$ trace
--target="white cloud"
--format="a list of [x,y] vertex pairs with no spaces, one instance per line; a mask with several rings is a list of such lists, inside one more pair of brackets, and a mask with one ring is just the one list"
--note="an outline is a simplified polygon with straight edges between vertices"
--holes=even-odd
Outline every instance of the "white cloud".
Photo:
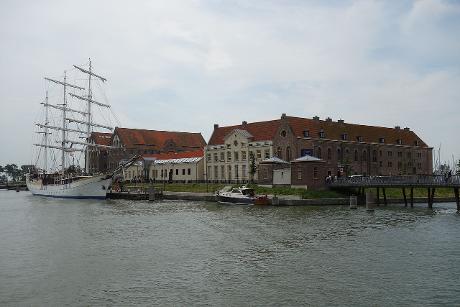
[[352,122],[390,126],[396,125],[409,126],[432,146],[442,143],[447,156],[460,156],[460,146],[454,142],[460,83],[460,42],[456,37],[460,28],[459,4],[443,1],[415,1],[407,6],[395,2],[365,1],[340,2],[334,5],[321,2],[286,1],[281,3],[276,1],[138,1],[133,3],[124,1],[63,1],[2,2],[0,9],[0,37],[2,44],[0,63],[0,94],[2,108],[8,106],[9,112],[0,114],[2,132],[8,129],[21,130],[20,138],[4,132],[0,136],[0,142],[11,144],[14,151],[1,151],[0,164],[17,159],[28,162],[29,129],[22,128],[25,122],[31,122],[34,115],[29,112],[43,96],[43,75],[59,76],[64,69],[91,56],[97,71],[108,77],[109,97],[123,125],[156,129],[202,131],[207,139],[210,135],[213,123],[227,124],[276,118],[282,113],[300,116],[330,116]]

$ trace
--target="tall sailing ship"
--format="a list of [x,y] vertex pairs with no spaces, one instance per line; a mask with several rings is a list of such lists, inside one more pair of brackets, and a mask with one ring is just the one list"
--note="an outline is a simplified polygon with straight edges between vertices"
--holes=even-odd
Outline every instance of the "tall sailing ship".
[[[82,80],[81,75],[86,83],[82,86],[70,83],[66,71],[62,81],[49,78],[44,79],[56,88],[56,84],[63,94],[58,94],[61,98],[61,103],[50,103],[47,90],[46,99],[42,104],[44,108],[45,122],[35,124],[40,130],[41,142],[34,144],[38,149],[36,169],[27,176],[27,188],[35,195],[63,198],[89,198],[104,199],[111,184],[113,173],[100,173],[90,174],[89,152],[96,147],[111,147],[90,142],[91,135],[95,128],[112,131],[112,127],[96,122],[94,116],[94,109],[109,111],[111,105],[93,100],[92,83],[100,82],[104,83],[108,80],[93,72],[90,59],[88,68],[75,65],[73,70],[81,77],[75,77],[75,83]],[[59,112],[55,118],[50,117],[50,111]],[[84,166],[82,166],[81,156],[84,158]],[[108,116],[111,112],[105,112]],[[48,165],[54,162],[54,166]],[[75,161],[77,154],[79,158]]]

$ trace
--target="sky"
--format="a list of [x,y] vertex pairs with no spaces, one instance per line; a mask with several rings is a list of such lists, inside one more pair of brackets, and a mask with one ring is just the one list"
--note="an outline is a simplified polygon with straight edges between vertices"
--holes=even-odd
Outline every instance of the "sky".
[[58,78],[74,64],[86,63],[90,57],[95,71],[107,78],[106,95],[122,127],[162,130],[200,132],[208,141],[215,122],[222,126],[257,121],[277,119],[284,113],[291,116],[342,119],[346,122],[389,127],[409,127],[437,152],[440,147],[442,160],[460,159],[460,1],[421,0],[417,1],[295,1],[199,0],[75,1],[42,1],[0,0],[0,166],[9,163],[28,164],[33,160],[31,148],[35,129],[34,124],[45,94],[44,76]]

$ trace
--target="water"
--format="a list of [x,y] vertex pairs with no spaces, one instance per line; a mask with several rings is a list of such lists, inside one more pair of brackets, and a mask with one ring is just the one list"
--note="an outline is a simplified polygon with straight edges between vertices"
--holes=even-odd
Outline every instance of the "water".
[[455,212],[455,204],[436,204],[433,212],[420,205],[413,209],[394,206],[377,208],[373,214],[364,209],[350,210],[346,207],[257,207],[220,205],[215,203],[176,201],[153,202],[111,201],[66,201],[34,197],[26,192],[0,191],[0,305],[110,305],[127,306],[131,305],[188,306],[194,305],[237,306],[349,305],[358,306],[427,305],[460,305],[460,215]]

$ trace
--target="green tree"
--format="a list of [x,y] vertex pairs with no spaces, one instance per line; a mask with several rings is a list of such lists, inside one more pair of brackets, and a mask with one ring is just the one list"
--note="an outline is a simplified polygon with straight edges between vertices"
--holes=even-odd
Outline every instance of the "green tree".
[[249,157],[250,164],[249,166],[250,182],[253,183],[254,181],[254,176],[257,170],[257,168],[254,153],[252,152],[250,152]]
[[4,168],[6,174],[15,181],[20,177],[21,172],[17,165],[15,164],[7,164]]

